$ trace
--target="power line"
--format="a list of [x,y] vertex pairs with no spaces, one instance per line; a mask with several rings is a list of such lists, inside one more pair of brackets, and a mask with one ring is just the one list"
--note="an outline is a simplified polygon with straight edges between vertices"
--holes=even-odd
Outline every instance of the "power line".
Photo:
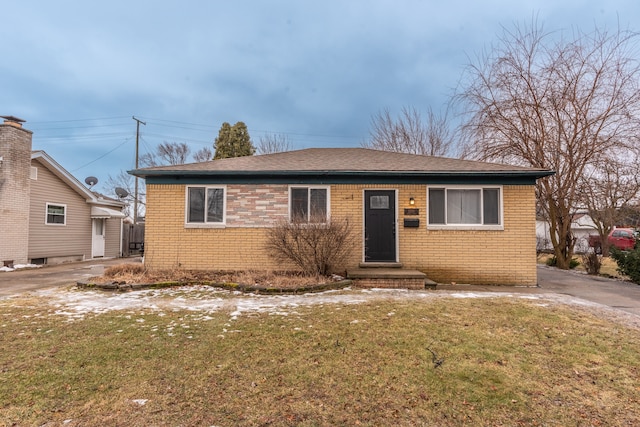
[[77,122],[88,121],[107,120],[124,119],[129,117],[127,116],[116,116],[114,117],[95,118],[83,119],[73,119],[67,120],[45,121],[37,121],[29,122],[30,125],[44,123],[62,123]]
[[73,170],[72,169],[72,173],[77,171],[96,162],[96,161],[100,160],[116,150],[128,142],[132,138],[128,138],[120,144],[111,150],[107,152],[95,159]]

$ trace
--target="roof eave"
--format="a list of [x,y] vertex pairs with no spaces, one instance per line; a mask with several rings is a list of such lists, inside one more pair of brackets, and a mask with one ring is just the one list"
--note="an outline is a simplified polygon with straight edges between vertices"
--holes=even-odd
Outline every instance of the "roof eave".
[[233,177],[245,176],[254,178],[259,176],[280,177],[294,176],[297,177],[305,176],[309,177],[314,176],[328,176],[332,175],[339,176],[396,177],[408,176],[425,178],[450,176],[465,177],[494,176],[541,178],[555,174],[555,171],[547,170],[477,171],[377,171],[321,170],[310,171],[306,170],[300,171],[296,170],[288,171],[220,171],[172,170],[152,170],[139,169],[127,171],[129,174],[143,178],[154,177]]

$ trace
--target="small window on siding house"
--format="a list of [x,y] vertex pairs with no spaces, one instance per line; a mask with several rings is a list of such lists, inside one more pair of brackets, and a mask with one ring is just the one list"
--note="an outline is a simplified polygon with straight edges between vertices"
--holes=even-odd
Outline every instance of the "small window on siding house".
[[446,188],[433,187],[428,189],[428,225],[435,229],[439,226],[455,228],[463,227],[502,228],[501,187],[474,187],[460,188],[456,187]]
[[329,191],[327,187],[290,187],[290,217],[291,221],[295,221],[319,223],[325,223],[328,217],[329,195]]
[[38,168],[34,166],[31,166],[30,173],[30,179],[35,180],[37,180],[38,174]]
[[194,187],[187,187],[186,214],[186,220],[187,224],[202,224],[219,225],[224,224],[225,218],[225,187]]
[[66,205],[57,204],[53,204],[47,203],[46,206],[46,224],[51,225],[66,225]]

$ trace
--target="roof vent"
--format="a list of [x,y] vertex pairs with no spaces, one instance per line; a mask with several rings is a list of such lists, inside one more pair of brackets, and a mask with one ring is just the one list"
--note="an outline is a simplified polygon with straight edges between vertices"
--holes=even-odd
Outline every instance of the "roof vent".
[[4,124],[7,124],[15,127],[22,128],[22,123],[26,122],[25,121],[25,120],[12,116],[0,116],[0,118],[4,118]]

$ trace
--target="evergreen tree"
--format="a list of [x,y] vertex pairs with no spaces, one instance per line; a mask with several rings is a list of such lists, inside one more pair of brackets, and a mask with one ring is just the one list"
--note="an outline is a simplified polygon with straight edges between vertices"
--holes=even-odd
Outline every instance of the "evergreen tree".
[[228,123],[224,122],[221,127],[219,134],[215,141],[214,146],[215,151],[214,160],[227,158],[247,156],[253,155],[256,151],[250,138],[246,125],[242,122],[238,122],[232,126]]

